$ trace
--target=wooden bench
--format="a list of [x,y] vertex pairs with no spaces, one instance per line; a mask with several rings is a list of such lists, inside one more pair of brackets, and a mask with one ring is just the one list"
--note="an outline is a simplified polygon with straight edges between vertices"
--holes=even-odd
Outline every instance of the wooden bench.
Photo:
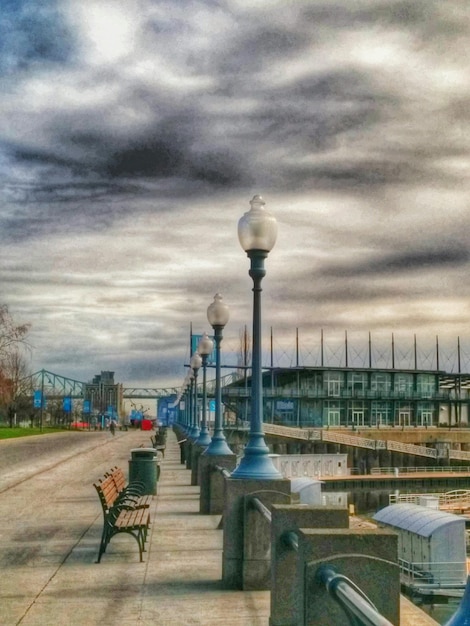
[[127,533],[132,535],[138,543],[140,560],[142,563],[145,544],[150,524],[150,512],[147,498],[139,500],[140,496],[127,493],[119,493],[113,476],[109,475],[102,480],[94,484],[102,506],[103,518],[103,529],[97,561],[99,563],[112,537],[119,533]]
[[165,453],[167,435],[166,428],[159,428],[156,433],[155,436],[151,436],[152,447],[156,449],[157,453],[160,452],[163,458]]
[[116,466],[106,473],[105,477],[112,476],[117,492],[118,492],[117,499],[121,499],[126,498],[136,503],[139,507],[146,506],[150,506],[152,499],[152,495],[141,495],[145,488],[145,484],[134,480],[132,483],[126,484],[126,479],[123,470]]

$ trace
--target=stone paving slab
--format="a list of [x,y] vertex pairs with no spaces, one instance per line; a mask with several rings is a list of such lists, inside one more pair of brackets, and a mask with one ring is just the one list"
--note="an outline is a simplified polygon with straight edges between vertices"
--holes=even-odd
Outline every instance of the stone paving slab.
[[[92,483],[112,466],[119,465],[127,472],[130,450],[141,445],[148,447],[148,434],[139,430],[116,434],[116,438],[90,439],[89,449],[81,442],[80,453],[64,455],[62,462],[44,467],[36,464],[34,474],[25,481],[26,470],[22,468],[21,483],[0,493],[0,625],[53,626],[60,624],[79,626],[188,626],[200,624],[206,626],[269,626],[270,592],[248,592],[224,590],[221,583],[222,549],[222,531],[218,528],[220,517],[199,515],[199,488],[190,485],[192,473],[180,464],[179,450],[173,433],[169,432],[167,449],[162,464],[161,479],[151,507],[152,526],[143,564],[139,562],[137,544],[133,538],[124,534],[113,538],[99,565],[96,561],[102,526],[101,508]],[[428,626],[436,623],[406,601],[401,626]],[[14,484],[13,472],[9,472],[9,485]]]

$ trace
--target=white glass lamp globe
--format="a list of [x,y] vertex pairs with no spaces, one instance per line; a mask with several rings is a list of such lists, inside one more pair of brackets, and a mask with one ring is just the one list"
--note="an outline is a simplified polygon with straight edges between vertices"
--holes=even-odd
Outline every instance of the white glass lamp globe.
[[250,202],[251,209],[240,218],[238,225],[238,235],[241,246],[247,252],[254,250],[269,252],[275,244],[277,236],[277,222],[274,216],[264,208],[265,203],[263,199],[260,195],[255,195]]
[[208,320],[212,327],[224,327],[228,323],[230,315],[228,305],[224,303],[221,295],[218,293],[214,295],[214,300],[209,306],[207,310],[207,316]]

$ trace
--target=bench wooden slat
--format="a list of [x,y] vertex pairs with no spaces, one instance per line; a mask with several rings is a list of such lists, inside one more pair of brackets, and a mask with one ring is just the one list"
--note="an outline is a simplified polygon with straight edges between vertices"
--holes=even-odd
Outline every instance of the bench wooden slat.
[[120,476],[123,472],[118,468],[113,468],[110,474],[105,476],[100,482],[94,484],[102,506],[103,518],[103,529],[97,561],[99,563],[110,541],[115,534],[125,532],[132,535],[137,541],[139,548],[140,561],[142,561],[150,522],[150,513],[149,506],[152,500],[152,496],[137,496],[127,492],[126,488],[119,490],[118,485],[121,481]]

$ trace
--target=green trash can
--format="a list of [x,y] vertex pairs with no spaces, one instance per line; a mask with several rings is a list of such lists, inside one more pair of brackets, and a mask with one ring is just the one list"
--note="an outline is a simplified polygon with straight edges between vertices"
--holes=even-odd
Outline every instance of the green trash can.
[[156,495],[159,470],[155,448],[138,448],[131,450],[131,458],[129,461],[129,483],[136,481],[142,483],[144,487],[143,495]]

